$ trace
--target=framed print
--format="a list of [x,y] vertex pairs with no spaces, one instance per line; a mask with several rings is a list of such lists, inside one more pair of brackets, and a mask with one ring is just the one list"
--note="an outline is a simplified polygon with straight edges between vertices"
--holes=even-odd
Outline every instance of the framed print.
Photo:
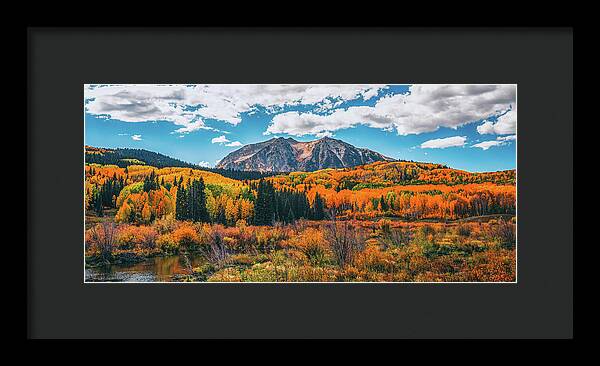
[[84,86],[85,132],[85,282],[94,282],[414,282],[517,282],[516,198],[517,84],[217,84],[197,85],[117,84]]
[[32,28],[28,29],[27,135],[28,139],[28,239],[27,252],[28,334],[29,338],[310,339],[402,339],[573,338],[573,30],[569,28],[435,28]]

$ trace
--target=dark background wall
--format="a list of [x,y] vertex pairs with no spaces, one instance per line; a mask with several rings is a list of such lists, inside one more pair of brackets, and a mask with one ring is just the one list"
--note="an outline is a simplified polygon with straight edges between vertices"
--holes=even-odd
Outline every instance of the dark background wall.
[[[573,336],[573,36],[571,29],[374,29],[303,30],[299,29],[156,29],[68,30],[36,28],[29,31],[29,118],[28,125],[29,159],[28,264],[29,335],[34,338],[101,337],[134,338],[336,337],[465,338],[484,337],[561,338]],[[83,284],[83,87],[85,83],[518,83],[518,284]]]

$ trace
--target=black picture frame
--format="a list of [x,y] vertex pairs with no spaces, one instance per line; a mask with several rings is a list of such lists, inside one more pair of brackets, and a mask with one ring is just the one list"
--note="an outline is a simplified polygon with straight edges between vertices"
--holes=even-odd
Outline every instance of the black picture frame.
[[[30,338],[569,338],[573,337],[573,30],[569,28],[450,28],[291,28],[28,28],[28,200],[27,333]],[[518,139],[518,284],[354,284],[346,287],[333,284],[234,284],[184,286],[164,284],[89,285],[83,283],[82,266],[83,214],[82,210],[83,122],[83,83],[353,83],[514,83],[518,85],[519,110]]]

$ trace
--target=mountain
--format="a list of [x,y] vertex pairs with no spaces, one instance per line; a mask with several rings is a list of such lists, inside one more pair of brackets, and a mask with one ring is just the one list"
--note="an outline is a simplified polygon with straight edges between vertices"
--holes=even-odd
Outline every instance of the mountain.
[[239,180],[254,179],[258,179],[274,174],[265,172],[251,171],[243,171],[228,169],[208,168],[186,162],[158,153],[142,149],[120,148],[113,149],[85,146],[85,162],[88,164],[94,163],[104,165],[116,165],[123,168],[132,165],[146,165],[158,168],[173,167],[182,167],[203,170],[219,174],[226,177]]
[[371,150],[356,147],[343,141],[327,137],[308,142],[300,142],[290,138],[281,137],[254,144],[247,145],[229,154],[218,163],[216,168],[247,171],[276,172],[307,171],[313,171],[328,168],[344,168],[367,164],[379,161],[395,161],[393,159]]
[[197,168],[197,166],[162,154],[142,149],[120,148],[113,149],[103,148],[98,148],[90,146],[85,147],[86,157],[86,163],[96,163],[106,165],[110,164],[122,167],[130,165],[150,165],[158,168],[169,167],[184,167]]

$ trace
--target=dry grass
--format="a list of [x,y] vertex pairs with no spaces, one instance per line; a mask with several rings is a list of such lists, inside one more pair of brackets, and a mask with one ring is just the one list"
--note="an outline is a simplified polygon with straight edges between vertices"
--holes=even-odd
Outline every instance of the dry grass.
[[515,281],[515,221],[500,219],[487,222],[433,223],[389,221],[300,221],[293,225],[269,227],[238,225],[234,227],[163,220],[147,226],[97,224],[86,231],[87,255],[105,255],[129,251],[143,255],[148,253],[165,255],[194,252],[200,253],[207,259],[207,267],[190,268],[191,278],[200,281],[246,281],[259,282],[298,281],[303,282],[346,281]]

